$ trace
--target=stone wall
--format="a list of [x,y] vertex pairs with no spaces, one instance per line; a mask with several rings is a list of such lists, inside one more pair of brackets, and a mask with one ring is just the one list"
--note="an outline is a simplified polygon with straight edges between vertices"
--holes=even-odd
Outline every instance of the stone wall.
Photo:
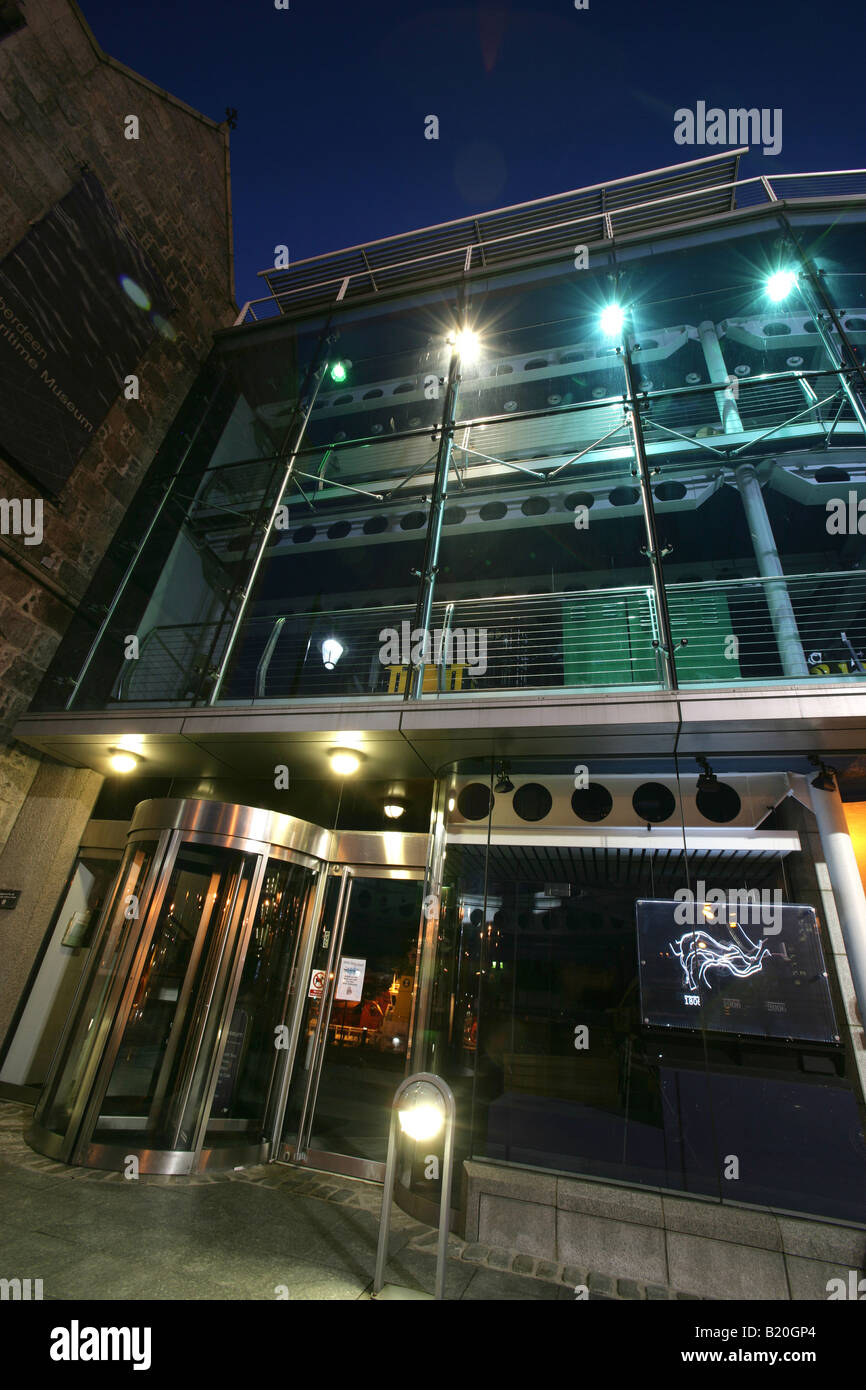
[[481,1246],[512,1252],[572,1268],[577,1283],[581,1271],[595,1271],[612,1279],[671,1289],[711,1299],[776,1300],[827,1300],[829,1279],[842,1279],[847,1289],[852,1270],[861,1278],[866,1260],[866,1229],[852,1224],[833,1223],[709,1200],[468,1161],[464,1165],[466,1199],[465,1238]]
[[[55,648],[209,348],[213,331],[231,323],[236,315],[233,284],[227,127],[200,114],[101,52],[78,7],[67,0],[30,0],[20,6],[27,24],[0,40],[0,260],[73,187],[86,165],[98,179],[163,280],[175,304],[173,341],[157,335],[140,361],[128,367],[140,377],[140,400],[126,401],[118,381],[118,398],[54,503],[44,498],[44,539],[40,546],[25,546],[21,537],[0,534],[0,845],[8,836],[36,770],[31,754],[10,745],[10,730],[30,701]],[[22,480],[0,454],[0,498],[37,498],[40,489]],[[130,113],[139,116],[140,139],[125,139],[124,120]]]

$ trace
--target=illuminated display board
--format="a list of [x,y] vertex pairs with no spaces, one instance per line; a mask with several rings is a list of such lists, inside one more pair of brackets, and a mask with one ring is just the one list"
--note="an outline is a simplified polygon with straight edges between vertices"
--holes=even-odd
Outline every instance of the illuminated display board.
[[801,904],[780,904],[768,910],[761,905],[740,901],[733,906],[696,907],[700,925],[694,925],[680,902],[639,899],[636,910],[641,1016],[645,1025],[788,1039],[834,1042],[839,1040],[815,911]]

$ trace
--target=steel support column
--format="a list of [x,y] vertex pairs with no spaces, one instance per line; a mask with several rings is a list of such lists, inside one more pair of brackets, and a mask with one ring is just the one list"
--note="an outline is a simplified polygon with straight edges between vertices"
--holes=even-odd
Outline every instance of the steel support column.
[[[801,677],[810,675],[796,621],[756,468],[753,464],[743,464],[735,469],[734,474],[743,505],[759,573],[763,578],[772,581],[763,586],[784,672],[787,676]],[[715,326],[710,320],[699,324],[698,331],[711,382],[725,383],[726,390],[717,393],[715,398],[725,433],[742,433],[743,426]]]
[[[431,504],[431,509],[420,576],[420,587],[414,621],[414,631],[429,632],[447,490],[456,413],[456,401],[460,378],[459,371],[460,355],[456,343],[451,351]],[[425,664],[422,659],[407,678],[405,698],[420,699],[423,691]]]
[[818,788],[810,780],[808,789],[835,900],[861,1022],[866,1022],[866,898],[841,798],[835,780],[831,791]]
[[756,467],[752,463],[739,465],[734,471],[737,486],[741,496],[758,569],[761,576],[769,581],[763,586],[785,675],[797,678],[809,676],[809,671],[770,521],[768,516]]
[[710,321],[702,321],[698,328],[698,332],[711,382],[724,384],[725,389],[716,393],[715,398],[725,433],[742,433],[743,427],[736,401],[735,392],[731,385],[731,378],[726,366],[714,323]]
[[624,330],[621,353],[626,385],[626,404],[633,441],[647,541],[646,555],[650,563],[653,589],[659,626],[659,647],[664,656],[667,689],[676,689],[678,684],[674,656],[674,648],[662,566],[662,550],[657,531],[651,491],[650,472],[640,420],[629,339],[632,335],[626,326]]

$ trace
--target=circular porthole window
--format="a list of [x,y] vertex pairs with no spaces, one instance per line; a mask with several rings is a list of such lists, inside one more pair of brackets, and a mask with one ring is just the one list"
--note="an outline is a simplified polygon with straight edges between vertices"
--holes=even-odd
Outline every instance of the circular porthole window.
[[568,510],[572,511],[579,507],[591,508],[594,503],[595,499],[594,495],[589,492],[576,492],[568,495],[565,499],[565,505]]
[[313,540],[316,534],[316,528],[312,526],[303,526],[294,532],[292,538],[294,543],[299,544],[307,543]]
[[828,466],[817,470],[815,474],[815,481],[819,483],[850,482],[850,475],[846,470],[833,466]]
[[383,516],[371,517],[363,523],[363,533],[369,535],[379,534],[388,529],[388,519]]
[[521,505],[521,511],[526,516],[533,516],[544,515],[549,509],[550,504],[548,500],[542,497],[534,497],[525,500]]
[[619,507],[633,505],[639,500],[640,494],[638,489],[624,486],[612,490],[608,497],[611,505]]
[[508,508],[506,504],[499,502],[493,502],[482,505],[479,511],[479,515],[482,520],[498,520],[503,518],[507,513]]
[[683,483],[676,481],[669,481],[658,484],[654,489],[655,495],[660,501],[674,501],[679,500],[686,496],[687,490]]
[[698,790],[696,794],[696,803],[699,813],[706,819],[717,824],[729,823],[737,817],[741,809],[741,799],[734,788],[721,782],[717,782],[710,787]]
[[529,822],[541,821],[549,813],[552,806],[552,797],[549,791],[543,785],[535,783],[529,783],[523,785],[515,791],[512,802],[513,807],[517,815],[523,820]]
[[443,515],[443,524],[446,526],[454,526],[458,525],[464,521],[467,514],[465,509],[460,507],[454,506],[445,509]]
[[470,783],[461,790],[457,799],[458,810],[463,818],[470,821],[479,821],[488,816],[492,806],[492,794],[489,786],[482,783]]
[[426,513],[418,511],[409,513],[402,517],[400,521],[400,528],[405,531],[408,530],[419,529],[426,525],[427,517]]
[[613,799],[608,789],[601,784],[591,783],[585,788],[576,789],[573,793],[571,800],[572,809],[577,817],[584,822],[597,823],[607,818],[613,808]]
[[330,539],[339,539],[343,538],[349,534],[351,530],[351,523],[347,521],[340,521],[330,526],[327,533]]
[[633,809],[642,822],[659,823],[668,820],[674,812],[676,805],[675,797],[667,786],[655,782],[647,782],[637,788],[632,799]]

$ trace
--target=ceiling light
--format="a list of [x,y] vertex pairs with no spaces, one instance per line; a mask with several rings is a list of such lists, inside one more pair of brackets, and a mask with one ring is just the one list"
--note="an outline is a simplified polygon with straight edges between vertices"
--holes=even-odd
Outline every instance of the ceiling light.
[[797,277],[793,271],[786,269],[780,269],[769,277],[766,284],[766,293],[772,302],[777,303],[786,299],[797,285]]
[[696,761],[701,769],[697,782],[696,791],[708,791],[716,788],[717,784],[717,777],[713,772],[706,758],[701,755],[696,755]]
[[398,819],[404,814],[406,807],[403,802],[394,798],[390,798],[384,805],[384,815],[390,819]]
[[605,336],[615,337],[620,335],[624,322],[624,311],[618,304],[612,304],[605,307],[600,316],[600,327]]
[[496,772],[497,781],[495,785],[495,791],[498,793],[506,793],[514,791],[514,785],[511,781],[508,775],[508,764],[504,762],[497,767]]
[[344,749],[336,749],[330,755],[330,762],[332,770],[335,774],[342,776],[352,776],[360,766],[361,760],[360,756],[352,750]]
[[119,773],[129,773],[133,771],[137,768],[139,760],[135,755],[125,750],[116,750],[111,753],[109,763],[112,770]]
[[327,670],[333,670],[343,653],[344,649],[340,642],[333,638],[329,638],[322,641],[321,648],[324,665]]

